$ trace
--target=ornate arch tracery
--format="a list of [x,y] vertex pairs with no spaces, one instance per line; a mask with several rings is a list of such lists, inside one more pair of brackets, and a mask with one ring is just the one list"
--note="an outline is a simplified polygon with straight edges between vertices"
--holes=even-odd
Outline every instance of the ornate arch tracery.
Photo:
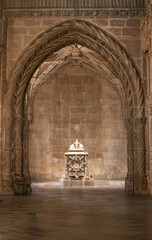
[[28,192],[30,188],[29,176],[24,171],[24,158],[27,158],[23,154],[23,127],[24,123],[23,112],[25,95],[30,81],[33,75],[36,70],[46,58],[64,47],[74,44],[79,44],[88,48],[107,61],[108,65],[114,72],[121,82],[124,90],[127,104],[127,116],[128,148],[128,174],[126,178],[126,191],[130,193],[140,193],[147,192],[146,166],[145,153],[145,132],[144,91],[140,75],[133,61],[123,46],[113,37],[102,29],[89,22],[80,20],[69,20],[49,29],[42,33],[34,40],[29,45],[18,60],[16,65],[12,73],[8,90],[5,100],[5,110],[4,114],[5,120],[5,144],[3,153],[4,159],[8,158],[8,163],[11,163],[11,167],[12,175],[9,179],[13,179],[13,183],[14,193],[23,194]]

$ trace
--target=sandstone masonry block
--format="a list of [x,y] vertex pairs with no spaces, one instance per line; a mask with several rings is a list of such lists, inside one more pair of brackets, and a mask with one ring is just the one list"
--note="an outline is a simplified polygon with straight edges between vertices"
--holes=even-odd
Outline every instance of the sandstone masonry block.
[[133,28],[137,27],[140,27],[140,19],[127,19],[126,22],[126,27],[135,27]]
[[43,20],[42,21],[42,26],[48,26],[46,27],[50,26],[55,25],[56,21],[57,20],[45,19]]
[[122,34],[122,29],[120,28],[109,28],[108,31],[114,35],[117,36],[121,36]]
[[23,40],[22,35],[17,35],[19,36],[14,35],[10,38],[9,39],[9,43],[8,41],[9,46],[15,47],[22,46],[22,44]]
[[113,26],[118,27],[119,26],[120,27],[124,27],[125,25],[125,20],[121,19],[111,19],[110,22],[110,26],[115,27]]
[[8,26],[15,26],[13,27],[18,26],[19,27],[20,26],[24,26],[24,19],[22,18],[15,18],[13,19],[8,19]]
[[77,86],[77,91],[80,92],[85,92],[85,86],[81,85],[83,86],[79,85],[81,86]]
[[24,27],[9,27],[9,34],[26,34],[28,32],[28,28]]
[[92,21],[94,22],[94,23],[102,27],[104,26],[108,26],[109,22],[108,24],[108,19],[96,19]]
[[28,34],[38,34],[45,29],[42,27],[26,27],[26,30]]
[[125,46],[132,57],[140,57],[141,55],[141,51],[140,42],[139,40],[129,39],[124,38],[120,38],[120,40]]
[[32,35],[22,35],[23,41],[23,46],[25,46],[36,36],[34,35],[30,34]]
[[27,26],[41,26],[41,20],[35,19],[24,19],[24,25]]
[[71,113],[86,113],[86,107],[72,107],[71,109]]
[[140,29],[138,28],[123,28],[122,30],[122,34],[123,36],[127,36],[139,38],[140,36]]

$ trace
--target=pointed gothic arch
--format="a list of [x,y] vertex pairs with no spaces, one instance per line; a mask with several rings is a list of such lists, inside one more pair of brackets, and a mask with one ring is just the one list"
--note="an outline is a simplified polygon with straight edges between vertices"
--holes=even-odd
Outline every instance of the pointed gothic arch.
[[126,192],[131,193],[143,193],[147,192],[146,162],[145,141],[145,108],[144,91],[141,78],[134,62],[126,50],[120,42],[111,35],[99,27],[89,22],[81,20],[70,20],[61,23],[53,27],[48,29],[37,36],[26,48],[18,60],[10,78],[10,84],[5,99],[4,106],[4,121],[5,125],[4,134],[3,162],[5,162],[7,169],[2,179],[3,185],[9,188],[13,187],[13,191],[18,194],[27,194],[30,190],[30,180],[29,173],[24,171],[24,159],[27,157],[23,155],[23,139],[24,135],[23,128],[25,121],[23,114],[25,95],[30,81],[35,71],[47,57],[66,46],[77,43],[90,49],[107,61],[110,68],[114,71],[116,76],[121,81],[124,91],[127,104],[127,135],[128,173],[126,179]]

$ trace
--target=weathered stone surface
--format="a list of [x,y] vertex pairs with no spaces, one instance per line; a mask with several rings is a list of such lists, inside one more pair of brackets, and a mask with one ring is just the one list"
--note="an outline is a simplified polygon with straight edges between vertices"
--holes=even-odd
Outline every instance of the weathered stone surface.
[[141,20],[139,19],[127,19],[126,22],[126,27],[135,27],[133,28],[137,27],[140,27]]
[[121,36],[122,34],[122,29],[120,28],[114,28],[110,27],[112,28],[106,29],[115,36]]
[[[0,165],[6,167],[7,174],[2,172],[5,190],[10,189],[11,178],[9,164],[13,173],[13,181],[18,193],[23,192],[24,186],[26,189],[25,178],[22,172],[15,176],[14,167],[21,169],[28,174],[28,152],[22,153],[23,149],[17,150],[18,145],[25,146],[22,140],[28,133],[24,127],[24,135],[15,123],[24,108],[23,100],[26,93],[28,82],[36,70],[49,53],[55,52],[69,44],[80,43],[93,51],[94,58],[91,62],[86,53],[85,58],[90,67],[99,69],[104,61],[104,70],[110,78],[109,72],[112,71],[117,78],[118,83],[111,79],[112,84],[116,85],[123,105],[116,103],[117,98],[112,90],[103,93],[105,80],[96,87],[92,84],[92,77],[90,73],[79,72],[79,68],[74,68],[73,62],[69,68],[71,72],[62,77],[58,74],[53,78],[60,81],[56,84],[55,99],[52,90],[39,95],[41,102],[38,117],[46,121],[45,126],[52,126],[53,140],[49,135],[48,142],[44,147],[46,156],[50,154],[46,146],[54,141],[56,145],[51,149],[55,161],[62,158],[63,149],[61,140],[64,135],[66,144],[71,133],[72,138],[78,132],[81,139],[90,139],[93,148],[87,143],[90,150],[90,160],[95,159],[95,164],[92,170],[106,167],[104,159],[109,159],[107,170],[110,174],[103,177],[112,177],[114,158],[124,158],[124,151],[127,144],[122,145],[120,140],[124,132],[119,130],[123,126],[116,127],[118,123],[117,113],[122,111],[119,105],[123,106],[124,115],[118,117],[127,124],[128,154],[128,172],[133,178],[126,179],[126,184],[138,193],[147,191],[146,172],[151,156],[149,149],[147,161],[145,155],[145,136],[151,129],[151,118],[148,112],[146,131],[144,123],[140,126],[135,122],[135,126],[130,126],[130,119],[145,117],[146,103],[150,101],[151,88],[151,6],[149,1],[146,15],[143,1],[118,1],[114,0],[104,1],[71,1],[67,7],[67,1],[46,1],[26,1],[26,9],[24,0],[16,1],[3,1],[4,8],[2,12],[2,0],[0,7],[0,24],[1,29],[0,40],[1,67],[0,72],[0,86],[4,96],[1,100],[1,113],[3,109],[3,103],[11,108],[4,108],[4,113],[13,116],[12,127],[7,128],[4,133],[0,134],[5,142],[0,141],[4,145],[10,142],[12,147],[10,154],[4,150],[1,155],[3,161]],[[80,54],[75,54],[75,63],[85,69],[85,64],[80,61]],[[42,133],[39,132],[40,124],[30,132],[40,138]],[[108,144],[101,144],[101,138],[96,138],[97,134],[101,134]],[[62,54],[65,55],[66,49],[58,58],[59,63],[63,61]],[[66,94],[67,88],[72,85],[73,87],[70,94]],[[49,28],[56,24],[60,24],[50,32]],[[28,120],[32,121],[31,114],[25,114]],[[98,179],[101,175],[101,171],[94,173]],[[51,98],[51,103],[46,99],[43,94]],[[151,146],[151,140],[149,136],[147,146]],[[46,112],[44,104],[51,108]],[[135,66],[134,61],[139,65],[138,71]],[[98,78],[95,73],[94,85]],[[98,105],[100,93],[103,94]],[[121,47],[120,43],[124,44],[125,50]],[[63,60],[68,62],[69,56]],[[87,133],[82,130],[86,126]],[[54,113],[48,117],[48,112]],[[32,39],[36,40],[31,46]],[[44,133],[48,137],[48,130]],[[152,180],[148,172],[148,179]],[[23,167],[23,154],[25,162]],[[60,160],[58,166],[62,167]],[[106,32],[111,32],[112,37]],[[55,68],[58,67],[54,60]],[[59,72],[59,68],[53,70]],[[22,53],[27,46],[26,52]],[[8,89],[7,96],[4,95]],[[70,128],[66,127],[71,123]],[[40,155],[44,155],[42,150]],[[19,61],[16,59],[21,56]],[[73,86],[71,80],[73,77]],[[91,23],[95,22],[96,26]],[[137,176],[133,175],[138,172]],[[51,4],[51,8],[47,8]],[[117,128],[117,132],[113,131]]]
[[[33,122],[30,126],[29,137],[30,141],[29,144],[30,172],[32,177],[38,177],[54,179],[58,179],[61,177],[64,170],[64,152],[67,151],[70,144],[76,138],[80,139],[85,146],[89,154],[89,171],[94,179],[117,178],[118,179],[124,178],[126,174],[126,159],[127,155],[126,150],[126,130],[124,125],[120,99],[115,89],[101,76],[100,81],[86,73],[87,69],[78,68],[61,71],[57,78],[50,78],[39,90],[33,103]],[[84,91],[79,93],[80,89]],[[67,95],[68,97],[68,105],[67,102]],[[78,70],[79,75],[76,74]]]
[[121,38],[121,41],[125,46],[128,50],[129,53],[134,57],[140,57],[141,55],[141,44],[139,40],[129,39]]
[[107,19],[97,19],[93,20],[94,23],[102,27],[108,26],[109,24],[109,20]]
[[115,27],[125,27],[125,20],[123,19],[113,19],[111,20],[110,21],[110,26]]
[[125,36],[129,36],[127,37],[131,36],[129,37],[135,37],[139,39],[140,35],[140,29],[138,28],[123,28],[122,31],[122,35]]

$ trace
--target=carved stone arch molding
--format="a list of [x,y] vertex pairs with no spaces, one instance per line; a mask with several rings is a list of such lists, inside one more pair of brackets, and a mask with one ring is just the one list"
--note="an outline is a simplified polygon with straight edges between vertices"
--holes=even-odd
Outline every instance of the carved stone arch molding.
[[33,75],[36,70],[46,58],[64,47],[74,44],[78,44],[92,50],[98,56],[103,58],[107,61],[109,66],[113,71],[117,78],[121,81],[124,91],[127,104],[127,139],[128,144],[127,148],[128,154],[128,171],[126,179],[126,184],[125,188],[127,193],[146,193],[148,188],[146,173],[145,132],[145,112],[144,107],[145,103],[144,96],[144,91],[140,75],[136,67],[134,62],[120,42],[104,30],[89,22],[81,20],[70,20],[61,23],[39,34],[26,48],[18,60],[10,78],[10,83],[4,102],[4,137],[5,141],[3,147],[3,168],[6,169],[3,173],[2,180],[2,189],[8,192],[11,188],[15,194],[25,194],[29,193],[31,188],[30,183],[30,177],[28,171],[25,171],[24,164],[24,160],[26,157],[23,153],[23,138],[26,133],[23,131],[23,127],[26,122],[23,115],[24,109],[24,100],[28,86]]

